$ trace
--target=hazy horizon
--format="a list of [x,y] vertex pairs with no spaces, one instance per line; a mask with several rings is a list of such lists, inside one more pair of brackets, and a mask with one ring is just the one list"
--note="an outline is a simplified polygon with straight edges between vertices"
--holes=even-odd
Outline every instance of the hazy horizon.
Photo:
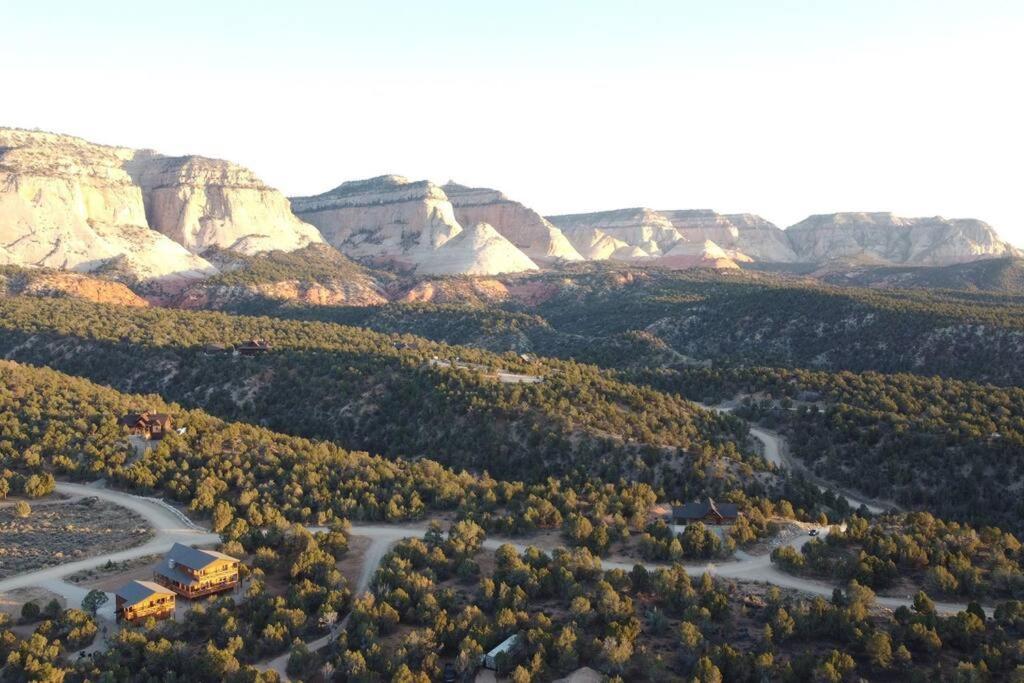
[[288,195],[316,194],[349,180],[385,174],[495,188],[546,215],[641,206],[758,214],[783,228],[813,214],[847,211],[890,211],[898,215],[984,219],[1012,243],[1024,246],[1024,226],[1016,202],[1024,144],[1024,97],[1014,85],[1024,56],[1024,7],[995,0],[981,3],[927,2],[788,3],[771,9],[756,3],[646,2],[627,10],[615,3],[521,3],[512,8],[489,8],[466,2],[341,7],[324,3],[218,5],[184,2],[158,10],[122,2],[46,3],[6,8],[7,39],[0,45],[6,76],[3,124],[77,135],[94,142],[224,158],[246,166]]

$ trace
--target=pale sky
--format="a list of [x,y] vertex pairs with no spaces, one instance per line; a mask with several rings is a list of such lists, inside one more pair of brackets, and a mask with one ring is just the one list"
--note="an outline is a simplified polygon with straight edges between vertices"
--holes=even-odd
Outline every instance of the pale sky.
[[387,173],[494,187],[546,214],[641,206],[758,213],[784,227],[812,213],[857,210],[983,218],[1017,245],[1024,245],[1021,162],[1024,156],[1024,4],[1018,0],[597,1],[559,0],[392,2],[223,2],[184,0],[169,3],[0,0],[0,124],[65,132],[98,142],[225,158],[245,165],[287,194],[316,194],[347,180]]

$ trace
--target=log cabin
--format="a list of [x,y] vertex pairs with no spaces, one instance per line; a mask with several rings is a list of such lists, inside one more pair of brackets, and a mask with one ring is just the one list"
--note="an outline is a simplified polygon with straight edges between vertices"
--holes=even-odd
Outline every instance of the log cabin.
[[156,582],[174,591],[180,596],[192,599],[232,589],[239,583],[239,560],[217,551],[196,549],[176,542],[153,573]]
[[153,617],[157,619],[163,619],[173,616],[175,609],[175,593],[171,590],[154,582],[133,580],[118,589],[115,593],[115,613],[118,621],[135,621]]

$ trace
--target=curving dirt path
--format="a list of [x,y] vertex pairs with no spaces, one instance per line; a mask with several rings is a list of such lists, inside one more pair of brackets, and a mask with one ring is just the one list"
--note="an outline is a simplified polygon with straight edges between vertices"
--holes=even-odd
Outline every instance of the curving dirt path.
[[[207,544],[219,542],[220,537],[193,523],[179,511],[158,499],[141,497],[95,485],[87,485],[57,482],[57,491],[73,497],[94,496],[131,509],[145,519],[153,527],[154,537],[144,544],[125,550],[75,561],[22,574],[0,581],[0,592],[26,587],[41,587],[61,595],[69,606],[79,605],[88,590],[65,581],[61,578],[77,571],[97,567],[109,561],[128,560],[145,555],[165,552],[176,542],[187,544]],[[830,598],[834,588],[833,584],[786,574],[773,566],[768,554],[754,556],[740,552],[733,561],[718,563],[684,563],[688,573],[696,577],[706,573],[743,582],[766,583]],[[398,525],[352,524],[350,534],[369,538],[372,542],[366,552],[355,592],[365,592],[380,561],[394,544],[405,538],[422,536],[427,530],[427,523]],[[482,543],[485,549],[493,550],[510,543],[520,553],[530,545],[519,539],[489,537]],[[602,568],[630,570],[638,563],[652,570],[665,567],[667,563],[607,561],[602,561]],[[260,670],[275,670],[287,681],[285,669],[288,658],[286,654],[256,665]],[[99,616],[109,629],[116,629],[113,619],[114,599],[110,599],[100,610]],[[344,627],[347,617],[327,635],[307,644],[312,651],[330,643],[337,630]],[[877,604],[891,608],[912,604],[912,599],[877,597]],[[964,603],[935,603],[940,612],[953,613],[967,608]],[[798,549],[811,539],[802,535],[788,544]],[[556,543],[532,544],[548,552],[563,546]],[[101,637],[88,650],[104,650],[107,644]],[[821,535],[827,535],[829,528],[820,528]],[[310,531],[321,531],[319,527],[310,527]]]
[[[13,576],[0,581],[0,593],[24,587],[41,587],[58,594],[65,599],[69,607],[78,607],[89,589],[64,581],[63,577],[78,571],[95,568],[109,561],[117,562],[151,554],[166,552],[176,542],[187,544],[206,544],[220,542],[219,535],[208,532],[195,525],[176,509],[157,499],[141,497],[95,485],[84,485],[58,481],[56,488],[58,492],[72,496],[71,500],[89,496],[94,496],[127,508],[143,517],[153,529],[154,537],[143,544],[124,550],[61,564]],[[97,615],[109,628],[114,622],[114,595],[108,593],[108,602],[100,608]],[[105,649],[105,645],[96,645],[102,638],[98,638],[92,649]]]
[[[844,497],[853,509],[857,509],[863,505],[869,511],[873,514],[882,514],[896,506],[890,504],[884,507],[881,502],[847,493],[843,490],[820,479],[807,470],[801,463],[797,462],[790,457],[787,440],[776,432],[752,425],[748,423],[750,434],[764,445],[764,455],[767,460],[778,467],[800,472],[817,485],[820,491],[832,490],[837,492]],[[730,401],[719,405],[714,406],[698,403],[700,407],[719,413],[732,413],[734,406]]]

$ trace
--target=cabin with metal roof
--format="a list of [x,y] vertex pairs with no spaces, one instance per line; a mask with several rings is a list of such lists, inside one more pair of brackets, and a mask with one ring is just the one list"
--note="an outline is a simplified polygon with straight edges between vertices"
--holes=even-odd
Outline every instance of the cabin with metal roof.
[[706,524],[729,524],[735,521],[739,513],[737,505],[730,503],[717,503],[709,497],[705,500],[672,507],[671,518],[674,525],[684,525],[699,521]]
[[117,589],[115,593],[115,613],[118,621],[134,621],[153,617],[157,619],[163,619],[173,616],[175,609],[175,592],[154,582],[133,580]]
[[193,548],[176,542],[154,571],[154,580],[184,597],[191,599],[233,589],[239,583],[239,570],[240,560],[216,551]]

